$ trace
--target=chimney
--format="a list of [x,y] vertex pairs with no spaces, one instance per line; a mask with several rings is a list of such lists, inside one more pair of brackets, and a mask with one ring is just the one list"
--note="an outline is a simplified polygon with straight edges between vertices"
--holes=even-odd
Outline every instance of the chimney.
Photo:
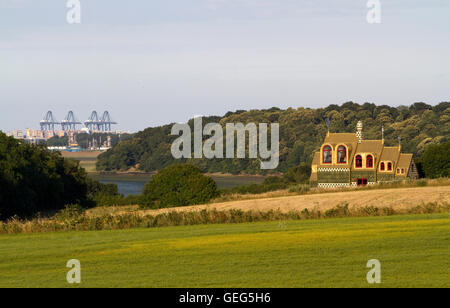
[[356,137],[357,137],[359,141],[357,142],[361,143],[363,139],[363,125],[362,121],[358,121],[357,126]]

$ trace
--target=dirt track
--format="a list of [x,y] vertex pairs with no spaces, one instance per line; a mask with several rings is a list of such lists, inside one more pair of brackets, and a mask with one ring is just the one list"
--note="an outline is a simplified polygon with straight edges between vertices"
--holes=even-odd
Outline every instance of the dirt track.
[[209,209],[225,210],[238,209],[246,211],[253,210],[265,211],[279,209],[285,212],[292,210],[302,210],[306,208],[311,209],[316,208],[322,210],[332,208],[341,203],[347,202],[351,206],[366,206],[389,207],[400,209],[419,205],[423,203],[436,202],[442,203],[446,202],[450,202],[450,186],[403,188],[391,189],[383,189],[328,193],[281,197],[247,200],[220,203],[216,203],[205,205],[166,209],[162,210],[145,211],[142,213],[160,213],[173,210],[182,211]]

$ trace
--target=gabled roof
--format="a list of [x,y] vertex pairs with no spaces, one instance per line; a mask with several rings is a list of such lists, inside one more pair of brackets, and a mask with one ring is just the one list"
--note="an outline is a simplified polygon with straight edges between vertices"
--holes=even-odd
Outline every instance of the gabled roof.
[[380,161],[390,161],[394,163],[394,165],[397,161],[399,157],[400,152],[400,148],[398,147],[384,147],[381,157]]
[[362,140],[358,145],[356,151],[356,153],[373,153],[378,158],[380,157],[383,150],[384,145],[382,140]]
[[335,145],[341,143],[349,144],[358,142],[358,138],[357,138],[355,133],[329,133],[325,138],[324,144],[325,143],[329,143]]
[[413,158],[413,154],[400,154],[400,156],[399,161],[397,166],[398,168],[402,168],[406,170],[406,174],[407,173],[409,168],[411,164],[411,162]]

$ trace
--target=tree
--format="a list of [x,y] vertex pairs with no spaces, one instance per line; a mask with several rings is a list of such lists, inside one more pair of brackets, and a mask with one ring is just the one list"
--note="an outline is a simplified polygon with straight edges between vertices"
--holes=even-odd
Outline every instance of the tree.
[[439,145],[430,145],[425,151],[422,158],[422,166],[426,177],[429,178],[450,177],[450,142],[447,142]]
[[80,167],[78,162],[66,160],[58,153],[54,153],[41,146],[30,145],[7,136],[0,132],[0,219],[5,219],[15,215],[26,217],[41,212],[63,209],[65,205],[76,204],[83,206],[89,206],[93,203],[88,197],[88,180],[86,172]]
[[142,204],[154,208],[162,208],[178,206],[184,206],[205,203],[218,196],[218,191],[216,183],[209,177],[202,174],[200,169],[189,164],[176,164],[165,168],[155,175],[149,183],[144,187],[142,200]]
[[311,175],[311,167],[309,164],[303,163],[298,166],[290,168],[287,173],[283,174],[285,179],[288,183],[293,183],[302,184],[309,183],[309,179]]

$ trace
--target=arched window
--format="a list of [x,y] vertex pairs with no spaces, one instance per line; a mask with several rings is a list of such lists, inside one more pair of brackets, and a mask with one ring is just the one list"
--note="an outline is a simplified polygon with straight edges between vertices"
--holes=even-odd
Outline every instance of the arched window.
[[401,169],[401,173],[404,174],[405,173],[405,169]]
[[325,146],[323,149],[323,163],[327,164],[331,164],[332,162],[332,148],[329,146]]
[[397,172],[399,175],[400,173],[400,169],[398,167]]
[[347,163],[347,154],[346,147],[344,146],[339,146],[337,152],[337,162],[341,164],[343,164]]
[[388,171],[392,171],[392,164],[390,161],[388,164]]
[[362,160],[362,156],[361,155],[357,155],[356,158],[356,168],[362,168],[363,164]]
[[380,170],[383,171],[385,171],[385,164],[383,161],[380,166]]
[[373,168],[373,157],[372,155],[368,155],[366,158],[366,168]]

